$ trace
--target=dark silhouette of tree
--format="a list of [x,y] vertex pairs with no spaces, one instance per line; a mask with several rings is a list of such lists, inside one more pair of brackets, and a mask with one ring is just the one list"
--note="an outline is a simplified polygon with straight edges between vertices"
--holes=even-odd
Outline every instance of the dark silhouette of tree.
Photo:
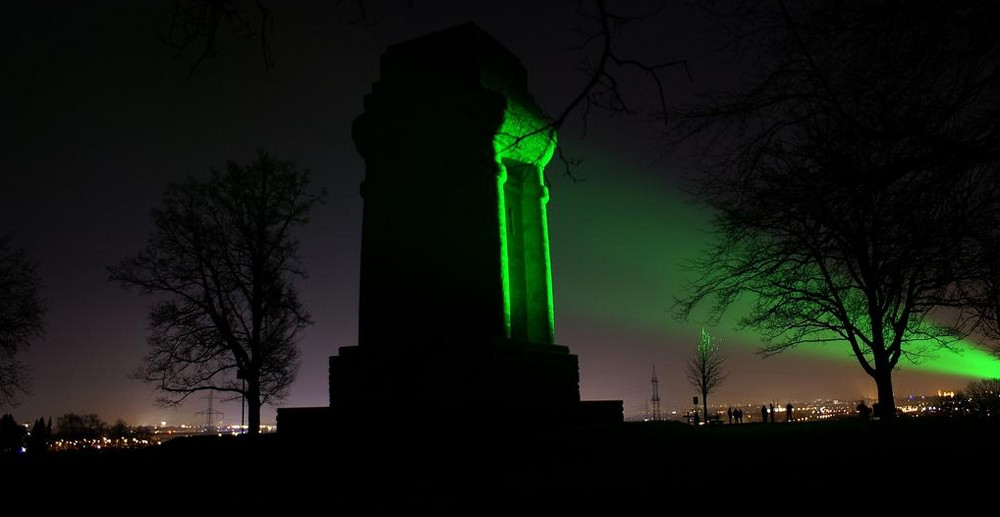
[[[159,400],[162,404],[179,404],[192,393],[210,390],[246,396],[250,435],[259,433],[261,405],[284,398],[298,368],[297,338],[310,319],[299,299],[292,279],[305,277],[297,251],[298,243],[291,233],[296,226],[307,224],[309,208],[321,201],[325,193],[309,194],[309,173],[298,169],[292,162],[280,161],[262,151],[253,163],[245,165],[229,162],[224,173],[214,171],[208,181],[194,178],[168,187],[163,206],[153,211],[154,230],[144,251],[110,269],[111,280],[157,298],[149,313],[151,349],[135,375],[165,393]],[[246,381],[245,386],[237,376],[239,372]]]
[[134,436],[134,433],[132,429],[124,419],[118,418],[112,426],[108,430],[108,437],[112,440],[115,447],[118,448],[130,438]]
[[707,401],[709,394],[713,393],[722,383],[728,375],[725,371],[724,365],[726,357],[719,349],[711,335],[702,328],[696,351],[687,363],[685,372],[691,386],[701,395],[703,407],[703,418],[705,423],[709,423],[708,416]]
[[57,433],[61,438],[68,439],[74,439],[79,437],[84,434],[84,425],[82,416],[72,413],[68,413],[58,417],[56,425]]
[[124,439],[130,437],[131,433],[131,429],[127,422],[123,419],[119,417],[109,429],[109,437],[113,439]]
[[58,418],[57,423],[58,434],[60,438],[67,440],[95,440],[101,438],[105,433],[108,427],[96,414],[87,414],[81,415],[73,413],[68,413]]
[[24,443],[25,430],[23,426],[19,425],[11,414],[3,414],[0,418],[0,454],[7,454],[19,452]]
[[34,423],[25,441],[28,453],[33,454],[43,453],[47,451],[51,437],[51,427],[46,425],[46,421],[42,418],[38,418]]
[[891,373],[903,355],[918,359],[961,335],[945,308],[961,305],[955,288],[968,273],[958,266],[973,223],[990,203],[990,179],[1000,162],[1000,44],[993,27],[1000,5],[975,2],[824,0],[790,6],[780,1],[742,2],[722,18],[738,50],[757,53],[747,58],[756,65],[744,84],[681,113],[675,141],[695,141],[702,145],[699,163],[703,173],[694,190],[716,213],[717,241],[692,267],[699,275],[676,308],[685,319],[705,300],[711,301],[709,320],[714,322],[740,295],[752,296],[752,307],[740,325],[758,330],[767,344],[761,351],[767,356],[804,343],[848,343],[863,369],[876,382],[882,419],[896,415]]
[[45,311],[39,295],[39,279],[36,265],[28,259],[24,250],[14,247],[10,236],[0,236],[0,407],[16,404],[16,395],[28,389],[28,376],[27,367],[16,358],[17,354],[27,348],[33,339],[40,337],[42,333],[42,316]]
[[988,418],[994,420],[1000,420],[1000,379],[984,379],[971,382],[964,391],[963,395],[967,402],[968,407],[971,413],[982,418]]

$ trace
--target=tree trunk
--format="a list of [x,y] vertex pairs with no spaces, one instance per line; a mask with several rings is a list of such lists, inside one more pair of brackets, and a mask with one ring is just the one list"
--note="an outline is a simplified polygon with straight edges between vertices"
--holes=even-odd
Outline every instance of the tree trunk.
[[260,414],[261,410],[260,393],[259,378],[252,374],[248,380],[246,397],[247,401],[248,421],[248,434],[253,437],[259,435],[260,431]]
[[703,420],[706,426],[707,424],[708,426],[708,421],[707,398],[707,393],[703,393],[702,401],[703,403]]
[[891,372],[891,369],[886,368],[883,370],[876,370],[874,377],[877,386],[878,404],[878,411],[874,414],[881,419],[894,419],[896,415],[896,409],[893,392]]

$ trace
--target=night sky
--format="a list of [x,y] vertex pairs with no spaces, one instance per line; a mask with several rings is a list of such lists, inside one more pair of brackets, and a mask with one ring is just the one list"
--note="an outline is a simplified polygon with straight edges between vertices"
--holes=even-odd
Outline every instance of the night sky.
[[[110,421],[122,417],[132,424],[197,422],[206,402],[195,398],[176,410],[155,407],[152,387],[129,378],[145,352],[147,299],[108,283],[106,267],[142,249],[151,228],[150,209],[159,203],[167,184],[234,160],[248,163],[260,147],[312,171],[314,185],[329,190],[328,202],[313,212],[311,225],[299,233],[309,279],[300,284],[301,298],[316,320],[301,342],[302,364],[286,406],[327,405],[327,359],[339,346],[356,344],[363,165],[351,139],[350,126],[378,73],[378,57],[387,45],[472,20],[521,58],[538,105],[557,113],[584,84],[574,27],[587,28],[587,20],[574,14],[574,3],[536,1],[471,2],[369,2],[369,24],[349,23],[358,15],[352,4],[334,8],[333,2],[272,3],[274,70],[265,70],[258,41],[222,34],[217,55],[206,60],[192,77],[187,77],[198,48],[179,56],[160,41],[171,15],[171,1],[67,2],[57,8],[37,2],[4,3],[3,64],[0,164],[0,233],[9,232],[40,264],[47,310],[45,337],[21,358],[33,368],[33,390],[13,412],[20,419],[93,412]],[[593,114],[584,141],[578,119],[559,134],[565,153],[584,160],[574,171],[583,181],[573,182],[550,164],[551,200],[549,208],[555,294],[556,339],[580,357],[582,397],[586,399],[624,399],[626,418],[644,413],[652,365],[656,365],[665,407],[688,405],[693,394],[683,376],[683,363],[695,347],[700,324],[675,322],[669,310],[684,281],[683,260],[695,256],[707,241],[709,216],[679,189],[691,169],[680,152],[664,154],[658,122]],[[713,400],[732,403],[874,396],[875,388],[846,348],[803,349],[767,359],[756,357],[754,334],[734,332],[731,319],[712,331],[729,355],[730,376]],[[694,95],[729,83],[740,68],[715,51],[705,20],[692,8],[668,6],[662,14],[629,32],[623,52],[656,62],[687,58],[695,81],[691,83],[680,69],[665,74],[668,102],[687,102]],[[902,363],[895,377],[897,395],[961,388],[973,377],[1000,376],[1000,363],[972,349],[957,357],[949,352],[920,366]],[[625,82],[639,109],[653,107],[650,86],[637,74]],[[221,404],[227,423],[239,422],[239,401]],[[263,421],[273,421],[274,408],[264,407]]]

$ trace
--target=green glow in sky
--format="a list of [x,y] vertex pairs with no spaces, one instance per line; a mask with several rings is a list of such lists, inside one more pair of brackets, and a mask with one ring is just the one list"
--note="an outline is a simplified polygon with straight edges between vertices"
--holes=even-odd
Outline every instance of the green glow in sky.
[[[641,329],[655,336],[663,346],[689,346],[703,324],[696,313],[689,323],[676,322],[671,311],[675,296],[680,294],[689,274],[683,267],[683,262],[703,252],[710,240],[710,213],[692,202],[680,190],[657,178],[654,172],[637,173],[622,165],[588,157],[586,162],[594,172],[582,183],[557,182],[551,222],[555,251],[553,256],[561,314],[569,313],[610,326]],[[967,340],[954,344],[955,351],[939,350],[915,363],[903,358],[897,368],[976,378],[1000,377],[1000,361]],[[723,346],[757,347],[760,341],[751,331],[735,331],[736,320],[751,307],[748,300],[741,300],[732,306],[718,326],[710,330]],[[857,362],[848,344],[804,345],[783,353],[825,360]]]
[[[931,351],[929,355],[912,359],[904,355],[900,360],[897,369],[915,370],[974,378],[1000,378],[1000,359],[977,347],[973,341],[962,340],[953,344],[954,351],[940,349],[934,350],[935,344],[929,340],[925,343],[914,342],[915,348],[924,347]],[[842,346],[835,345],[823,346],[799,346],[794,353],[811,356],[821,359],[856,361],[855,356],[846,343]]]

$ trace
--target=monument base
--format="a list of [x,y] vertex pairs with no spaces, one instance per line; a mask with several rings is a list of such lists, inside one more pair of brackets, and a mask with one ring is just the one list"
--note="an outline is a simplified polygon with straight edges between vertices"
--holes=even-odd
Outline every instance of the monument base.
[[436,420],[458,417],[464,418],[501,416],[505,418],[517,418],[517,413],[544,415],[567,413],[579,402],[578,360],[566,347],[492,338],[486,342],[406,344],[383,346],[373,345],[341,347],[338,355],[330,358],[330,402],[332,407],[369,419],[392,418],[404,413],[408,418]]
[[563,346],[499,339],[493,339],[486,343],[407,345],[394,347],[364,346],[341,347],[337,356],[330,357],[330,408],[288,408],[279,410],[278,423],[280,432],[294,434],[314,426],[331,426],[375,424],[404,421],[425,424],[474,423],[497,427],[585,425],[622,422],[623,417],[622,401],[579,401],[578,359]]

